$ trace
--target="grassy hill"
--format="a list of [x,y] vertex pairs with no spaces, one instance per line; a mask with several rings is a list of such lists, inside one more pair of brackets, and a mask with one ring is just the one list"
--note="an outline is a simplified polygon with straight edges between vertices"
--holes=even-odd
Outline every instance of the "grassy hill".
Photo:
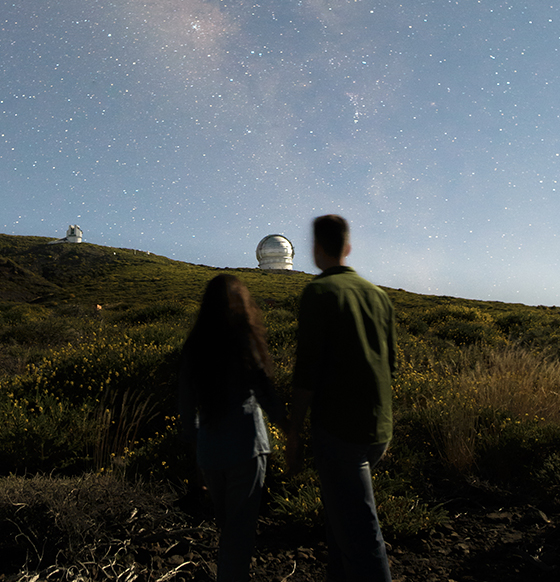
[[[208,281],[219,272],[231,272],[243,279],[260,305],[295,306],[300,292],[313,275],[295,271],[266,271],[259,269],[221,269],[181,262],[141,251],[108,247],[86,243],[74,244],[52,244],[56,239],[41,237],[0,235],[0,307],[4,312],[18,303],[54,308],[72,305],[88,311],[99,305],[106,309],[120,311],[169,302],[197,306]],[[556,321],[560,323],[560,308],[535,307],[492,301],[477,301],[444,296],[423,295],[384,287],[393,301],[400,321],[413,327],[415,321],[419,328],[427,331],[437,309],[471,310],[470,315],[456,316],[462,319],[476,320],[473,310],[486,315],[508,332],[517,325],[513,320],[542,320],[542,314],[558,316]]]
[[78,304],[83,307],[123,303],[128,306],[170,301],[190,302],[199,300],[208,280],[221,271],[235,272],[251,289],[255,296],[262,300],[282,300],[300,291],[311,276],[294,271],[278,272],[268,272],[257,269],[240,269],[226,270],[176,261],[160,256],[140,251],[100,246],[87,243],[73,244],[50,244],[54,239],[35,237],[0,235],[0,300],[34,302],[49,305],[62,302]]
[[[195,481],[192,458],[181,441],[175,387],[180,348],[194,320],[206,282],[222,270],[200,265],[193,265],[142,252],[87,244],[47,244],[53,239],[0,235],[0,474],[32,475],[37,473],[69,477],[92,473],[179,484],[189,490]],[[394,383],[395,436],[383,468],[374,475],[377,499],[385,531],[390,538],[409,535],[432,528],[446,517],[441,505],[450,489],[475,481],[508,492],[530,496],[533,503],[557,504],[560,497],[560,363],[560,313],[559,309],[415,294],[386,288],[396,307],[399,342],[399,371]],[[299,272],[269,272],[256,269],[228,269],[244,281],[263,310],[278,390],[289,403],[296,342],[298,297],[311,275]],[[320,520],[319,488],[309,454],[302,477],[286,477],[281,436],[271,427],[274,454],[270,457],[268,512],[289,521],[307,524]]]

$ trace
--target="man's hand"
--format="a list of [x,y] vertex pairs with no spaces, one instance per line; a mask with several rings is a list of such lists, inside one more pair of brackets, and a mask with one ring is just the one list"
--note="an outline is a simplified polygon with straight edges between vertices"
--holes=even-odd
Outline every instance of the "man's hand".
[[288,436],[286,444],[286,452],[285,456],[289,475],[297,475],[302,469],[303,460],[302,455],[302,449],[300,436],[297,431],[291,430]]
[[291,424],[287,418],[286,417],[284,418],[274,422],[275,425],[279,427],[286,436],[288,435],[291,429]]
[[297,474],[301,471],[303,463],[302,447],[301,443],[300,432],[302,430],[307,411],[311,404],[313,397],[313,392],[305,389],[299,389],[294,391],[291,411],[290,424],[290,428],[287,436],[286,451],[286,460],[289,474]]

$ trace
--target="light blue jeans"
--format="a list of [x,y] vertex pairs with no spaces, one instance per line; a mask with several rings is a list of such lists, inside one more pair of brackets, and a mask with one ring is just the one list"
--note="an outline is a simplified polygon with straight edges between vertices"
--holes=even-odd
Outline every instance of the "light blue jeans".
[[256,525],[259,513],[261,496],[266,471],[267,457],[263,454],[238,464],[227,470],[202,470],[203,475],[214,505],[217,524],[221,529],[218,558],[217,582],[247,582],[249,578],[249,571],[252,555],[254,550]]
[[364,445],[345,442],[319,428],[313,427],[313,441],[315,461],[321,482],[321,491],[324,508],[329,556],[327,572],[329,582],[391,582],[391,578],[385,545],[378,520],[372,484],[371,470],[381,458],[389,443],[374,445]]

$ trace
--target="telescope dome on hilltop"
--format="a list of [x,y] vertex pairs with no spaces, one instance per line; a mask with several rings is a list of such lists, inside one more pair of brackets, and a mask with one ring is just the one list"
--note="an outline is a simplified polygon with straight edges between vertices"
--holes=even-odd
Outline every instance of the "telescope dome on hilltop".
[[69,243],[81,243],[83,236],[83,232],[78,225],[69,225],[67,232],[66,237],[49,242],[48,244]]
[[294,249],[292,244],[284,235],[275,234],[264,237],[259,243],[256,250],[256,254],[260,269],[278,269],[291,270],[293,266]]

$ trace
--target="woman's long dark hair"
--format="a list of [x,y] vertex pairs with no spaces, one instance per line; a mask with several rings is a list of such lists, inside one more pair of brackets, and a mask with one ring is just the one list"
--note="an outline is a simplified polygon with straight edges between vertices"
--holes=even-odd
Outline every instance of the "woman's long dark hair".
[[194,400],[201,413],[209,420],[221,417],[227,407],[230,397],[245,399],[249,394],[248,380],[253,372],[263,370],[269,377],[271,373],[271,362],[266,343],[266,332],[262,319],[260,310],[244,284],[233,275],[221,274],[212,279],[208,284],[203,297],[197,320],[183,347],[182,356],[182,364],[188,389],[193,391]]

